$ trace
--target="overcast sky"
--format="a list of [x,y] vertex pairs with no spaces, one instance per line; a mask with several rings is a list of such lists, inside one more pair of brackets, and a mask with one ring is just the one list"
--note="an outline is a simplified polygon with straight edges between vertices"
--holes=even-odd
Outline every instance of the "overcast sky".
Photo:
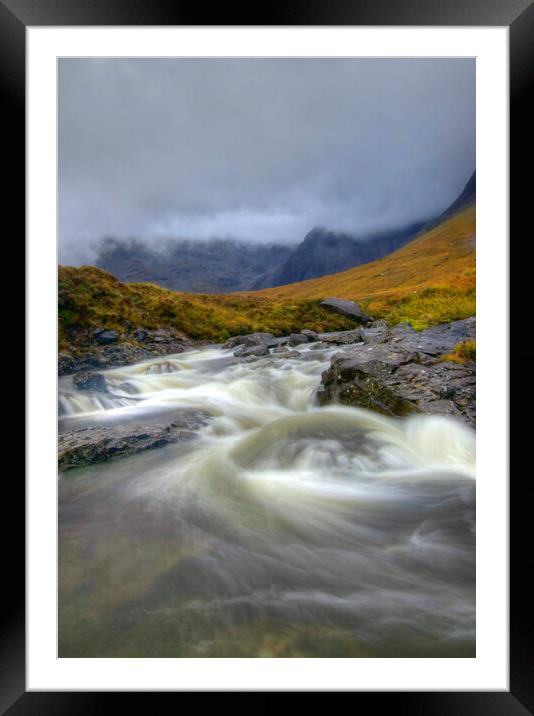
[[91,262],[93,243],[104,236],[152,240],[163,237],[193,238],[232,237],[254,241],[300,241],[314,225],[358,234],[398,226],[437,214],[456,198],[475,167],[475,60],[466,59],[399,59],[299,60],[63,59],[59,61],[59,172],[60,260],[64,263]]

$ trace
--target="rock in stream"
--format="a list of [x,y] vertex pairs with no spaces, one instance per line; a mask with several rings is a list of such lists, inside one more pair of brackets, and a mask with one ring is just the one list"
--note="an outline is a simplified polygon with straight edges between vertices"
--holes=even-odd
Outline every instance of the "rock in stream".
[[433,327],[419,333],[406,325],[398,326],[389,331],[382,326],[375,329],[361,329],[363,343],[354,344],[332,357],[330,368],[322,374],[322,388],[318,394],[320,405],[336,402],[367,408],[390,416],[400,416],[415,413],[438,414],[455,416],[474,426],[476,418],[476,363],[468,362],[463,365],[443,360],[442,356],[453,349],[460,342],[473,339],[477,330],[475,317]]
[[196,431],[210,419],[208,412],[195,410],[181,410],[155,424],[135,422],[119,425],[108,425],[82,428],[60,433],[58,437],[58,468],[63,471],[105,461],[118,456],[131,455],[145,450],[166,445],[171,443],[193,439],[196,435]]

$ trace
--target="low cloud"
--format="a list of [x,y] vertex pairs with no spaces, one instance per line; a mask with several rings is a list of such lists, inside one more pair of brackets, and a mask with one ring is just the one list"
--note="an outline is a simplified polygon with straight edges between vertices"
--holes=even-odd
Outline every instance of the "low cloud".
[[267,242],[298,242],[315,225],[360,235],[430,217],[444,209],[461,190],[475,167],[475,61],[468,59],[402,59],[298,60],[62,59],[59,63],[59,171],[60,261],[75,264],[93,260],[95,243],[104,236],[158,241],[167,237],[202,239],[215,237]]

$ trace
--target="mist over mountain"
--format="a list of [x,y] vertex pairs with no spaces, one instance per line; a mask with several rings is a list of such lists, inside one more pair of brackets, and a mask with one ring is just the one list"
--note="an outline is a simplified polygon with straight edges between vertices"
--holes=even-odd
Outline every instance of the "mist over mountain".
[[109,238],[100,243],[95,265],[111,273],[122,281],[131,282],[150,282],[173,290],[197,293],[224,293],[250,289],[264,275],[274,271],[292,254],[292,248],[281,244],[268,245],[247,243],[228,239],[214,239],[210,241],[169,240],[157,247],[138,240],[120,240]]
[[418,222],[402,229],[385,232],[360,239],[344,233],[334,232],[318,227],[309,232],[301,243],[297,246],[284,263],[263,286],[256,284],[254,288],[282,285],[338,272],[382,257],[395,250],[414,237],[424,226],[426,222]]
[[125,282],[150,282],[173,290],[197,293],[224,293],[272,287],[338,272],[384,256],[413,238],[424,225],[423,221],[401,229],[361,238],[316,227],[295,247],[279,244],[268,245],[218,239],[206,241],[169,240],[157,248],[138,240],[120,240],[109,238],[100,243],[96,265]]
[[476,162],[475,106],[476,62],[472,58],[62,58],[58,60],[58,199],[60,263],[71,265],[95,262],[93,243],[102,237],[137,238],[153,248],[168,236],[208,242],[215,236],[259,244],[283,243],[297,245],[314,226],[358,238],[404,227],[439,213],[458,196]]
[[125,282],[151,282],[172,290],[200,293],[228,293],[236,291],[258,290],[288,284],[335,273],[384,257],[404,245],[425,229],[429,229],[475,202],[476,198],[476,173],[474,172],[456,199],[440,214],[426,221],[419,221],[397,229],[358,237],[348,233],[331,231],[321,227],[314,227],[296,247],[277,243],[265,244],[225,239],[214,239],[210,241],[170,240],[154,245],[136,239],[124,240],[109,238],[99,243],[96,265]]

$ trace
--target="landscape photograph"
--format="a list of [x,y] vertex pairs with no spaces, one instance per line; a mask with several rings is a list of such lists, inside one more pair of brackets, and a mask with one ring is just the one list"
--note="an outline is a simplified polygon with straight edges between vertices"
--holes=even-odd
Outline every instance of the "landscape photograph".
[[59,58],[58,63],[58,652],[59,658],[472,658],[476,656],[476,469],[476,70],[474,58],[176,58]]

